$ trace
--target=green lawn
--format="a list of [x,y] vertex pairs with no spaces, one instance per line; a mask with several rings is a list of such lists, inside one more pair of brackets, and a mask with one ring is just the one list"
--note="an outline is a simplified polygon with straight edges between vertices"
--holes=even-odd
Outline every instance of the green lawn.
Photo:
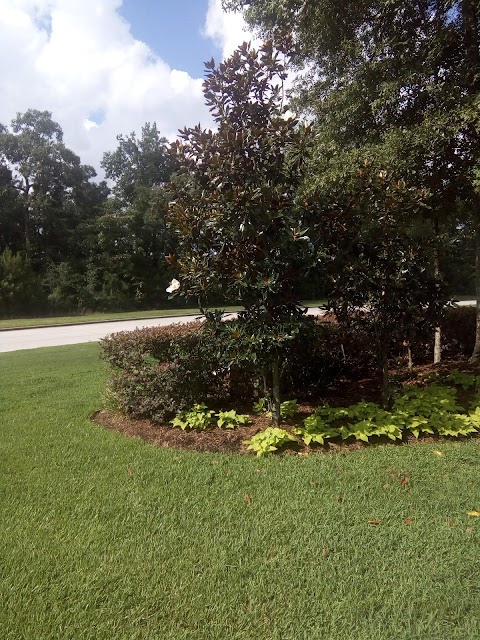
[[[87,417],[100,405],[106,369],[98,359],[98,346],[89,344],[0,354],[0,518],[0,626],[2,640],[241,640],[463,640],[480,638],[480,519],[466,515],[468,510],[480,508],[480,440],[410,446],[383,446],[340,455],[290,456],[266,458],[192,453],[152,447],[93,425]],[[400,486],[406,472],[410,482]]]

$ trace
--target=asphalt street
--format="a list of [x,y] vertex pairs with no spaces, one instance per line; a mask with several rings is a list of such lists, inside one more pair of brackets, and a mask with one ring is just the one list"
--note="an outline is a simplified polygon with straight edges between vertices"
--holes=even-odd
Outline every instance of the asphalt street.
[[194,321],[196,316],[182,316],[148,319],[95,323],[88,323],[72,325],[59,325],[46,327],[15,330],[0,331],[0,352],[14,351],[42,347],[95,342],[110,334],[123,331],[128,331],[143,327],[163,326],[175,323],[184,323]]
[[[102,338],[113,333],[124,331],[130,331],[136,328],[162,326],[177,323],[184,323],[194,321],[197,316],[181,316],[95,323],[88,323],[72,325],[60,325],[45,327],[0,331],[0,352],[8,352],[41,347],[65,345],[92,342],[96,342]],[[321,315],[323,312],[317,308],[309,308],[308,315]],[[475,304],[475,301],[463,301],[457,304],[462,306]],[[231,317],[235,314],[227,314]]]

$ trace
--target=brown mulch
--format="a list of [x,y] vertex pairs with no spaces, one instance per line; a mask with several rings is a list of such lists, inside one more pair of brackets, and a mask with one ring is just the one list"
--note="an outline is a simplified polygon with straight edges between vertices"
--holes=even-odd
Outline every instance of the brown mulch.
[[246,452],[247,448],[242,441],[251,438],[254,434],[270,425],[270,420],[262,416],[254,416],[254,423],[247,425],[240,425],[233,429],[225,429],[213,428],[203,431],[184,431],[177,427],[155,424],[148,420],[136,420],[102,409],[91,417],[95,422],[109,429],[117,431],[129,436],[140,438],[152,445],[186,449],[205,452]]
[[[139,438],[154,446],[177,448],[201,452],[251,453],[243,442],[271,425],[271,420],[263,415],[249,414],[250,424],[238,426],[234,429],[225,429],[213,428],[203,431],[184,431],[169,424],[157,424],[145,419],[139,420],[131,418],[106,410],[99,410],[90,417],[94,422],[108,429],[119,432],[131,437]],[[312,413],[314,408],[327,402],[332,406],[348,406],[362,400],[378,402],[380,395],[377,380],[370,378],[357,381],[339,380],[314,402],[300,405],[300,409],[295,418],[286,422],[284,426],[287,430],[303,422],[304,418]],[[292,454],[304,454],[315,448],[318,452],[356,450],[369,446],[361,442],[341,443],[328,442],[322,447],[306,447],[301,443],[292,445],[284,452]],[[440,365],[426,365],[415,367],[413,381],[417,375],[437,371],[443,373],[456,369],[478,373],[478,368],[470,368],[465,361],[451,361]],[[240,414],[249,412],[237,407]],[[416,441],[412,436],[408,441]],[[433,442],[437,438],[427,438]]]
[[[247,425],[240,425],[233,429],[225,429],[213,428],[203,431],[184,431],[177,427],[155,424],[148,420],[138,420],[126,417],[116,413],[105,410],[100,410],[92,415],[91,419],[96,423],[108,429],[119,432],[131,437],[139,438],[152,445],[202,452],[253,454],[243,442],[271,425],[271,421],[268,417],[250,414],[251,423]],[[343,443],[329,443],[322,447],[307,447],[301,443],[290,443],[289,447],[285,449],[285,454],[300,454],[308,452],[314,448],[319,451],[355,450],[365,447],[363,442]],[[305,417],[311,413],[313,406],[308,412],[307,405],[302,405],[301,409],[294,419],[281,426],[288,430],[296,424],[302,422]]]

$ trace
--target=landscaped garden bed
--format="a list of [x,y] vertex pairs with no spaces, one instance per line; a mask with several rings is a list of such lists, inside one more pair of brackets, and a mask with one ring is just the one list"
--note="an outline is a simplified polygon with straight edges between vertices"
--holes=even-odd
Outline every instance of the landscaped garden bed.
[[[284,405],[289,411],[275,437],[268,412],[259,410],[261,403],[257,403],[256,412],[246,405],[230,409],[230,413],[243,418],[240,423],[221,427],[217,425],[219,412],[199,404],[191,414],[193,422],[189,423],[187,411],[180,412],[178,418],[160,423],[126,416],[114,411],[102,410],[94,413],[93,420],[106,427],[143,440],[154,445],[201,451],[248,453],[250,449],[262,456],[270,450],[287,454],[308,455],[314,452],[331,452],[357,449],[372,444],[389,442],[399,444],[421,441],[431,442],[448,437],[478,437],[480,430],[480,411],[476,408],[479,400],[480,377],[477,369],[460,360],[447,362],[440,366],[426,365],[416,367],[412,373],[399,375],[390,412],[383,410],[378,403],[380,398],[378,383],[373,377],[356,381],[338,380],[315,402],[300,403],[286,401]],[[255,435],[267,433],[267,448],[255,447]],[[281,442],[282,431],[287,434]]]

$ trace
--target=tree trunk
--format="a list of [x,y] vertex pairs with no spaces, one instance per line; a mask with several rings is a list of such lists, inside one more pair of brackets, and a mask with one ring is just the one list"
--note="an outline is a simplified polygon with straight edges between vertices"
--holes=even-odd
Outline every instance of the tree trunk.
[[408,369],[409,373],[412,373],[413,371],[413,361],[412,352],[410,344],[409,344],[407,348],[407,355]]
[[433,360],[434,364],[439,364],[441,361],[442,339],[441,328],[437,325],[434,332],[434,358]]
[[280,371],[279,358],[280,357],[276,356],[272,364],[272,392],[273,396],[272,411],[272,422],[274,426],[278,426],[280,423],[280,406],[281,402],[280,391]]
[[[471,96],[477,94],[480,88],[480,57],[478,32],[480,19],[480,13],[478,9],[478,3],[474,0],[462,0],[461,5],[461,9],[464,31],[465,52],[468,65],[467,65],[469,77],[468,78]],[[474,350],[469,362],[476,364],[480,362],[480,199],[477,193],[474,203],[475,208],[473,213],[474,219],[476,243],[475,276],[476,298],[476,334]],[[473,126],[471,128],[471,136],[478,146],[478,134]]]
[[480,362],[480,221],[477,216],[475,223],[476,250],[475,271],[476,303],[476,335],[474,349],[470,359],[470,363],[477,364]]
[[24,177],[25,183],[24,191],[25,201],[24,229],[24,235],[25,253],[27,257],[30,257],[31,253],[30,221],[31,219],[30,192],[31,187],[28,178]]
[[382,406],[384,409],[388,409],[390,404],[390,387],[388,371],[388,355],[386,346],[382,343],[380,346],[380,351],[379,355],[380,363],[381,384],[382,388]]
[[[441,330],[440,326],[436,326],[434,333],[434,358],[433,360],[434,364],[439,364],[441,361],[442,339]],[[436,243],[434,251],[434,273],[437,280],[440,276],[440,264],[438,244],[439,228],[438,218],[436,218],[434,224],[435,229]]]

